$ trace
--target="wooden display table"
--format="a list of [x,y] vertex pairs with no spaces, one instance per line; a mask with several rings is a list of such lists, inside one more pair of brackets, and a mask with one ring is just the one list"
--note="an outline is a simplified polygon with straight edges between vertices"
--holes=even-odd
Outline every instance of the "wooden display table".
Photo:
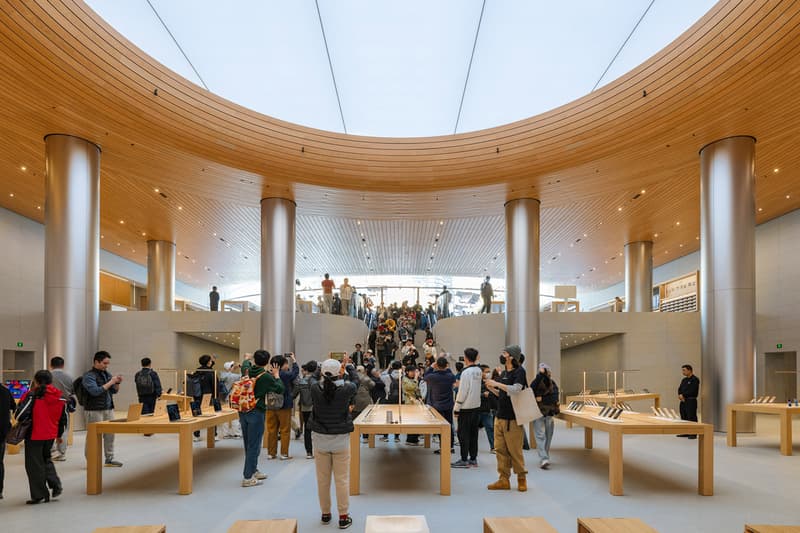
[[578,533],[657,533],[657,531],[640,520],[636,518],[578,518]]
[[166,525],[148,525],[146,526],[117,526],[96,528],[92,533],[166,533]]
[[206,448],[215,448],[215,426],[238,419],[238,412],[230,409],[223,409],[223,411],[185,420],[183,413],[180,421],[170,422],[166,416],[143,417],[133,422],[123,420],[92,423],[88,425],[86,438],[87,452],[87,494],[94,495],[102,493],[102,472],[103,466],[102,449],[102,435],[106,433],[149,434],[172,433],[179,435],[179,466],[178,470],[179,480],[179,494],[183,495],[192,494],[193,468],[193,432],[206,428]]
[[193,398],[188,396],[177,394],[169,394],[163,393],[159,398],[159,400],[163,400],[167,402],[174,402],[178,405],[181,412],[188,411],[190,410],[190,402],[193,401]]
[[[368,435],[370,449],[374,448],[375,434],[420,434],[425,436],[425,446],[430,447],[431,435],[438,434],[440,438],[441,449],[440,456],[440,495],[450,495],[451,489],[450,479],[451,441],[451,425],[434,409],[424,405],[405,405],[401,406],[393,405],[373,405],[364,410],[354,422],[354,429],[350,438],[351,461],[350,480],[350,495],[358,495],[360,491],[360,441],[362,433]],[[386,411],[392,411],[393,421],[402,420],[398,423],[386,423]]]
[[800,526],[778,525],[755,525],[745,524],[744,533],[800,533]]
[[228,529],[228,533],[297,533],[297,521],[294,519],[273,519],[271,520],[238,520]]
[[727,408],[728,427],[727,438],[727,446],[736,448],[737,444],[736,412],[749,412],[762,414],[779,415],[780,419],[780,454],[790,457],[793,453],[792,448],[793,444],[792,439],[792,417],[800,415],[800,407],[790,406],[780,403],[744,403],[740,404],[729,404]]
[[609,435],[609,492],[613,495],[623,495],[623,436],[627,434],[675,435],[682,434],[698,434],[698,493],[707,496],[713,495],[713,425],[687,421],[665,421],[645,414],[626,412],[621,415],[620,421],[607,421],[596,417],[600,409],[587,406],[579,413],[562,410],[558,417],[564,420],[584,427],[584,444],[586,449],[593,449],[593,430],[606,431]]
[[483,519],[483,533],[559,533],[544,518],[540,517],[487,517]]
[[[622,393],[615,396],[618,402],[627,402],[644,400],[648,400],[652,399],[654,407],[661,408],[660,398],[660,394],[656,393]],[[573,401],[582,402],[586,399],[591,399],[596,401],[600,404],[604,405],[613,403],[615,395],[606,393],[596,393],[585,395],[575,395],[567,396],[565,402],[567,405]],[[567,427],[571,429],[572,423],[567,421]]]

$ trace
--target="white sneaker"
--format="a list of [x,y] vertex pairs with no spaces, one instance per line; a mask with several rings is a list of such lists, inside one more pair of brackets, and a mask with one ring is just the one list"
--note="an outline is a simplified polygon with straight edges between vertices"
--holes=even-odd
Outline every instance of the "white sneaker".
[[307,454],[306,458],[309,459],[314,459],[314,455],[312,454]]
[[541,469],[548,469],[550,465],[550,461],[546,459],[542,459],[544,460],[541,460],[539,465]]
[[257,470],[254,474],[253,477],[257,480],[262,480],[267,479],[267,475]]
[[244,487],[251,487],[260,485],[263,483],[262,481],[255,478],[256,477],[251,477],[251,478],[243,480],[241,486]]
[[193,439],[194,442],[200,442],[202,439],[202,437],[198,436],[194,436]]
[[280,458],[280,460],[288,460],[292,459],[292,457],[288,455],[281,455]]
[[57,455],[53,455],[51,458],[52,461],[60,461],[58,462],[66,461],[66,459],[65,455],[61,454],[55,454]]
[[268,460],[273,460],[277,458],[277,456],[275,455],[268,455]]

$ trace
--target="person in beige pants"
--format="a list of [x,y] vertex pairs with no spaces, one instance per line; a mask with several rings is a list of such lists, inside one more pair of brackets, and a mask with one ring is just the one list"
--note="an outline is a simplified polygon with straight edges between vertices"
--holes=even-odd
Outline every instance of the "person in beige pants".
[[[312,431],[312,435],[322,524],[328,524],[332,520],[331,507],[331,475],[335,484],[339,529],[346,529],[353,523],[349,513],[350,434],[354,429],[351,413],[359,381],[355,368],[346,356],[344,363],[331,359],[324,361],[321,366],[322,381],[311,386],[313,406],[313,414],[309,422]],[[349,380],[342,379],[345,369],[349,375]]]

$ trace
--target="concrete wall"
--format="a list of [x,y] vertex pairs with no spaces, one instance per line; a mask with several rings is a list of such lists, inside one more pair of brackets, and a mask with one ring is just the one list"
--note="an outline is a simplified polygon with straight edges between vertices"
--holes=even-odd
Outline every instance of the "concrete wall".
[[190,369],[199,366],[198,358],[205,354],[218,356],[215,366],[216,371],[222,371],[224,362],[232,360],[235,361],[240,361],[240,351],[236,349],[183,333],[178,333],[176,337],[177,357],[178,367]]
[[614,335],[562,350],[561,355],[561,376],[560,389],[564,395],[579,394],[583,387],[583,371],[587,371],[586,384],[587,389],[596,391],[606,387],[606,376],[598,372],[602,371],[617,370],[622,369],[621,365],[623,346],[623,335]]
[[[490,314],[467,315],[439,320],[434,327],[433,331],[439,351],[449,352],[456,358],[462,355],[465,348],[470,347],[477,349],[483,362],[492,366],[498,363],[498,357],[505,345],[504,314],[494,313]],[[424,340],[424,336],[418,334],[417,338]]]

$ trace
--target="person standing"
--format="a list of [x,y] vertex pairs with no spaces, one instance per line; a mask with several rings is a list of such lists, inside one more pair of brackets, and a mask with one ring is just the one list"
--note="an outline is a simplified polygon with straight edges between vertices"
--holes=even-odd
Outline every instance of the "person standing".
[[[84,407],[86,424],[111,420],[114,418],[114,408],[113,395],[119,393],[119,386],[123,380],[121,375],[112,376],[108,370],[111,357],[107,351],[98,351],[93,358],[93,368],[83,375],[82,384],[87,396]],[[124,464],[114,459],[114,433],[103,433],[103,444],[105,459],[104,467],[122,467]]]
[[[432,366],[428,367],[425,372],[423,377],[428,389],[428,396],[429,404],[441,414],[450,425],[451,432],[451,454],[454,450],[454,440],[453,419],[454,399],[453,388],[455,381],[455,376],[449,368],[448,361],[446,357],[439,357]],[[441,453],[439,449],[433,453]]]
[[[328,524],[332,520],[330,487],[332,475],[334,481],[339,519],[338,524],[340,529],[349,528],[353,521],[349,513],[350,435],[354,429],[351,413],[359,380],[354,368],[349,364],[346,369],[338,360],[328,359],[321,364],[321,382],[312,386],[313,414],[311,421],[313,446],[315,451],[315,464],[322,524]],[[347,369],[350,379],[342,379]]]
[[460,446],[461,459],[452,464],[452,468],[464,468],[477,467],[478,438],[479,430],[481,396],[480,396],[483,373],[478,365],[479,353],[475,348],[466,348],[464,352],[465,366],[461,373],[454,411],[458,419],[458,430]]
[[493,295],[493,290],[492,286],[490,282],[490,276],[486,276],[485,279],[480,288],[481,296],[483,302],[483,306],[480,311],[480,313],[491,313],[491,306]]
[[6,437],[11,427],[11,413],[15,412],[16,403],[11,393],[3,383],[0,383],[0,500],[3,500],[4,478],[4,458],[6,446]]
[[353,287],[349,283],[349,279],[344,277],[343,283],[340,287],[340,293],[341,305],[340,314],[345,315],[349,315],[350,313],[351,299],[353,295]]
[[142,414],[149,414],[154,413],[156,401],[161,395],[163,391],[159,376],[151,367],[152,363],[150,357],[145,357],[140,360],[142,368],[135,374],[134,379],[139,403],[142,403]]
[[615,296],[615,299],[613,303],[613,312],[623,312],[624,310],[624,303],[622,299],[618,296]]
[[304,444],[307,459],[314,459],[311,429],[309,422],[313,408],[313,402],[311,394],[311,387],[319,381],[315,376],[317,372],[317,362],[313,360],[301,366],[301,374],[297,381],[295,388],[299,401],[298,406],[300,410],[304,439]]
[[351,353],[350,357],[353,364],[357,366],[362,365],[366,365],[366,361],[364,359],[364,352],[360,343],[355,343],[355,350]]
[[50,501],[52,490],[52,498],[57,498],[62,492],[62,485],[51,458],[51,450],[55,439],[61,435],[66,424],[66,403],[63,399],[61,391],[52,385],[52,374],[47,370],[39,370],[34,377],[34,387],[21,398],[18,415],[29,408],[32,423],[29,435],[25,439],[24,453],[25,459],[25,468],[29,483],[30,497],[26,504],[37,504]]
[[556,383],[552,378],[550,366],[545,363],[539,363],[538,372],[531,385],[539,408],[543,416],[534,421],[534,436],[540,461],[539,466],[543,469],[549,468],[550,464],[549,452],[554,430],[554,424],[553,417],[559,413],[559,391]]
[[271,366],[279,369],[279,376],[284,386],[284,403],[281,409],[267,411],[267,429],[268,459],[276,459],[278,452],[278,433],[280,432],[281,441],[280,460],[292,459],[289,455],[289,448],[291,436],[291,423],[293,404],[293,382],[299,377],[299,367],[292,352],[288,358],[281,355],[274,355],[270,361]]
[[497,406],[497,397],[486,388],[485,382],[492,379],[492,372],[488,365],[481,364],[480,367],[482,372],[483,380],[481,387],[481,403],[479,411],[480,422],[484,429],[490,446],[490,453],[495,454],[494,441],[494,423]]
[[[234,361],[228,361],[223,364],[223,370],[219,375],[220,391],[225,393],[225,396],[219,398],[221,405],[227,404],[234,384],[242,378],[241,366]],[[241,432],[238,421],[234,420],[221,425],[221,431],[223,439],[237,438],[241,437]]]
[[[697,399],[699,395],[700,385],[700,381],[698,377],[693,374],[693,367],[689,364],[684,364],[681,368],[683,377],[678,389],[679,406],[681,419],[698,422],[697,411],[698,404]],[[690,435],[682,434],[677,437],[686,437],[690,439],[696,439],[698,435]]]
[[325,309],[320,312],[328,313],[332,313],[333,301],[333,290],[335,287],[334,281],[330,279],[330,275],[325,272],[323,281],[321,283],[323,292],[322,296],[323,302],[323,309]]
[[[61,391],[62,397],[70,408],[68,408],[67,421],[67,425],[65,428],[65,434],[69,429],[69,413],[74,412],[75,402],[73,388],[73,378],[63,370],[65,362],[61,356],[53,356],[50,361],[50,368],[53,380],[53,386]],[[52,456],[52,461],[65,461],[68,444],[66,438],[57,438],[54,443],[54,449]]]
[[217,286],[212,286],[212,290],[209,294],[209,307],[210,311],[219,311],[220,294],[219,294]]
[[[203,395],[210,394],[212,398],[216,398],[215,375],[213,368],[215,364],[215,357],[204,353],[198,360],[199,366],[196,370],[191,379],[199,381],[199,391],[195,391],[191,393],[193,400],[199,404],[201,403]],[[193,434],[195,443],[201,441],[200,431],[195,431]],[[195,394],[199,392],[199,395]]]
[[[356,368],[359,380],[357,387],[357,392],[354,401],[354,406],[352,412],[353,421],[368,407],[373,403],[372,398],[372,392],[375,387],[375,383],[366,372],[365,368],[359,365]],[[365,443],[369,439],[365,433],[362,438]]]
[[260,485],[267,476],[258,470],[258,459],[262,444],[264,429],[266,408],[265,397],[268,392],[282,394],[284,390],[283,384],[279,377],[279,371],[278,367],[272,367],[268,373],[265,368],[269,360],[269,353],[259,349],[253,356],[253,364],[249,371],[249,377],[255,380],[253,391],[256,401],[255,408],[247,412],[239,412],[239,420],[245,452],[242,487],[250,487]]
[[443,291],[438,295],[441,311],[441,318],[446,318],[450,317],[450,306],[452,294],[448,291],[447,286],[443,286]]
[[517,423],[511,399],[512,395],[517,394],[527,387],[527,379],[525,369],[521,365],[521,348],[517,345],[510,345],[505,348],[500,357],[500,363],[504,368],[498,380],[487,380],[486,385],[489,390],[498,397],[498,408],[495,419],[494,434],[499,479],[486,487],[490,490],[510,490],[510,478],[512,466],[517,475],[518,489],[521,493],[527,491],[527,484],[523,450],[524,430]]

